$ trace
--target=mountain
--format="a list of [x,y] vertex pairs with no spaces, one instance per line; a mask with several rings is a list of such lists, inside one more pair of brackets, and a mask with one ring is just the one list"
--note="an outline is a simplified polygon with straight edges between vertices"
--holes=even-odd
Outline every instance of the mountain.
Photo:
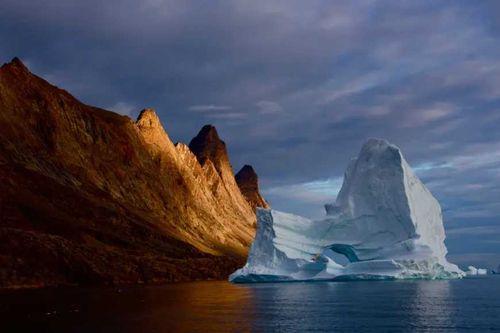
[[[197,136],[193,138],[189,144],[189,150],[192,151],[201,165],[211,171],[214,176],[210,178],[208,182],[213,195],[232,206],[236,207],[240,210],[244,211],[248,214],[253,215],[253,210],[248,211],[249,204],[242,195],[237,185],[231,164],[230,164],[225,143],[219,137],[216,129],[211,125],[205,125],[200,131]],[[238,193],[238,195],[230,195],[233,193]]]
[[[356,159],[352,160],[346,172],[343,184],[335,203],[327,206],[327,215],[325,219],[318,221],[272,210],[258,209],[258,228],[246,265],[231,275],[229,280],[237,282],[308,280],[396,279],[438,279],[463,277],[464,273],[455,265],[446,260],[447,249],[444,243],[445,235],[440,204],[413,172],[401,153],[400,149],[384,140],[372,139],[367,141]],[[337,262],[340,256],[349,262],[343,266]]]
[[254,210],[258,207],[263,208],[269,208],[268,204],[261,195],[259,189],[258,181],[258,177],[252,166],[248,165],[244,165],[240,170],[235,176],[237,184],[241,192]]
[[195,139],[194,152],[182,143],[173,144],[153,109],[144,109],[136,121],[109,111],[83,104],[67,92],[52,85],[29,71],[18,58],[0,67],[0,205],[0,287],[17,287],[74,284],[148,283],[225,278],[229,272],[243,262],[254,234],[255,214],[237,187],[224,143],[218,138],[215,128],[203,129]]

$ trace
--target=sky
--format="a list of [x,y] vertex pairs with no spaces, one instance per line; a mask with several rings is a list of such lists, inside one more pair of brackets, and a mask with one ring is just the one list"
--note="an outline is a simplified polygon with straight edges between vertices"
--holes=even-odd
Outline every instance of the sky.
[[450,259],[462,265],[471,264],[494,267],[500,264],[500,42],[500,3],[495,1],[292,1],[253,0],[249,1],[192,1],[148,0],[100,1],[42,0],[36,1],[2,0],[0,6],[0,62],[6,62],[15,56],[20,57],[34,73],[67,90],[85,103],[112,110],[135,118],[143,107],[155,108],[171,138],[176,141],[188,142],[204,124],[214,124],[227,144],[234,170],[251,163],[259,175],[262,192],[274,208],[314,218],[323,217],[323,204],[334,201],[342,182],[343,173],[350,159],[357,155],[364,141],[371,137],[384,138],[400,147],[407,160],[443,206]]

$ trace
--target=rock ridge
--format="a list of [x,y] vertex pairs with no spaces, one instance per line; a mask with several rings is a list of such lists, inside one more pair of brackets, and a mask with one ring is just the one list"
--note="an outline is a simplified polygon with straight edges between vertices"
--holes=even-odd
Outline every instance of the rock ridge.
[[136,121],[113,112],[83,104],[67,92],[54,86],[30,72],[18,58],[0,68],[0,183],[0,287],[89,284],[155,283],[207,279],[221,279],[243,261],[254,233],[255,214],[237,187],[224,144],[214,129],[208,128],[207,137],[214,139],[216,155],[209,155],[217,162],[200,164],[196,155],[184,144],[173,145],[154,109],[144,109]]
[[245,197],[254,210],[258,207],[263,208],[269,208],[268,204],[261,195],[259,190],[259,186],[258,177],[255,171],[251,165],[244,165],[236,175],[235,178],[238,186],[241,192]]

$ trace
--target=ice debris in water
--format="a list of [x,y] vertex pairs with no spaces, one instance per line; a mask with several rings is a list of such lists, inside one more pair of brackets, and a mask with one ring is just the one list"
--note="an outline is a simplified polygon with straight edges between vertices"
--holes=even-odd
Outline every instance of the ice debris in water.
[[468,266],[468,271],[464,272],[469,276],[482,275],[487,275],[488,271],[487,269],[479,268],[479,269],[473,266]]
[[[388,279],[406,279],[423,278],[430,279],[459,278],[465,275],[457,266],[448,262],[446,258],[447,250],[444,243],[445,236],[440,205],[434,197],[413,172],[398,148],[384,140],[370,139],[363,147],[358,157],[351,162],[345,174],[343,185],[335,203],[326,205],[327,216],[324,220],[315,221],[302,217],[273,210],[258,209],[258,229],[245,266],[232,274],[228,280],[235,282],[298,281],[313,280]],[[348,263],[342,266],[334,258],[339,255],[346,256]]]

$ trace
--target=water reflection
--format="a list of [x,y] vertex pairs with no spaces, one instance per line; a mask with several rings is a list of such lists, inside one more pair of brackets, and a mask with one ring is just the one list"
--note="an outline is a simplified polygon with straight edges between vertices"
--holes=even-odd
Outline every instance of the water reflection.
[[222,282],[201,282],[190,284],[181,284],[171,288],[162,287],[149,290],[148,297],[144,302],[150,310],[147,320],[141,320],[140,328],[151,332],[160,330],[167,332],[175,331],[184,332],[251,332],[251,324],[254,320],[254,312],[253,296],[250,289]]
[[393,281],[297,283],[279,283],[244,285],[235,285],[225,282],[204,282],[151,287],[49,290],[0,293],[0,332],[165,332],[299,332],[310,331],[327,332],[338,331],[361,332],[425,331],[486,330],[500,327],[500,303],[497,298],[500,293],[500,277],[445,281]]
[[454,328],[452,317],[455,305],[451,296],[450,289],[450,281],[446,280],[440,281],[417,281],[411,284],[414,294],[409,303],[409,311],[411,314],[409,317],[411,326],[418,328],[424,328],[438,330]]
[[[254,302],[260,308],[255,315],[258,324],[253,326],[258,330],[287,331],[294,330],[298,328],[322,331],[343,330],[366,331],[380,330],[385,331],[404,331],[410,329],[441,329],[454,327],[451,317],[454,305],[450,298],[449,281],[372,281],[367,282],[294,283],[277,285],[259,285],[253,286]],[[269,323],[280,323],[269,326]]]
[[13,332],[25,331],[40,332],[248,332],[252,330],[251,326],[254,314],[253,298],[251,289],[222,282],[200,282],[198,283],[175,284],[163,286],[103,289],[76,289],[31,291],[0,294],[0,319],[10,319],[0,321],[0,331]]

